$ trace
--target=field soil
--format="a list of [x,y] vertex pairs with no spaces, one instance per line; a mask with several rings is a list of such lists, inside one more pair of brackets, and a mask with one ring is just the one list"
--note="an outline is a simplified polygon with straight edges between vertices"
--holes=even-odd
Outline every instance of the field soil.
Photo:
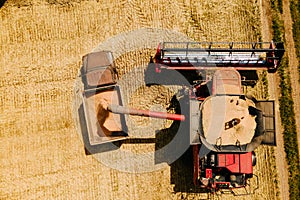
[[[152,166],[155,158],[143,157],[139,160],[123,159],[126,154],[141,155],[155,151],[160,142],[166,143],[171,139],[164,134],[177,125],[168,120],[160,121],[138,117],[130,117],[128,129],[131,135],[152,137],[156,135],[156,143],[135,141],[131,143],[123,144],[119,149],[124,153],[116,155],[116,150],[100,153],[96,156],[85,155],[78,117],[80,101],[78,97],[82,87],[78,77],[82,56],[96,49],[112,50],[115,54],[116,64],[124,91],[124,104],[145,109],[164,110],[168,107],[176,88],[155,86],[148,88],[143,85],[143,70],[149,61],[150,56],[154,55],[156,46],[161,40],[168,41],[258,41],[260,37],[269,40],[265,35],[263,10],[262,2],[255,0],[206,0],[202,1],[192,0],[166,0],[144,1],[138,0],[122,1],[88,1],[46,0],[26,1],[8,0],[0,9],[0,123],[0,199],[208,199],[287,199],[285,165],[280,165],[280,159],[284,160],[283,143],[279,143],[279,147],[260,146],[256,151],[257,161],[254,171],[259,178],[259,185],[252,179],[252,188],[259,187],[251,196],[211,195],[197,189],[192,185],[191,172],[191,155],[189,150],[179,159],[170,164],[162,163]],[[244,86],[244,91],[259,99],[274,98],[278,97],[276,82],[271,82],[269,77],[269,90],[264,81],[264,73],[260,71],[258,84],[253,88]],[[158,129],[160,134],[155,134]]]

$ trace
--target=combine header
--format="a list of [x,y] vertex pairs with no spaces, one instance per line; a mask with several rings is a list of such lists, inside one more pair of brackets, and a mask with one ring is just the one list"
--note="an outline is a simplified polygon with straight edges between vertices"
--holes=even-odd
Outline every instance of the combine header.
[[151,59],[148,67],[145,73],[146,78],[145,80],[147,84],[151,84],[151,82],[159,80],[167,75],[163,73],[171,69],[181,72],[192,85],[197,78],[195,75],[195,71],[208,70],[216,70],[222,67],[233,67],[240,72],[245,71],[241,74],[250,74],[245,72],[260,70],[268,70],[268,72],[272,73],[276,72],[278,66],[284,53],[283,43],[265,42],[246,43],[228,42],[229,43],[221,42],[214,43],[212,42],[165,42],[159,44],[154,58],[155,62]]
[[[167,42],[159,44],[155,57],[150,59],[150,63],[145,71],[145,85],[160,84],[173,84],[182,85],[186,98],[184,103],[189,111],[187,115],[172,114],[125,108],[122,104],[120,88],[117,84],[117,72],[110,52],[99,52],[91,53],[83,57],[82,80],[84,84],[83,103],[88,135],[88,143],[84,144],[89,147],[107,142],[128,138],[125,119],[123,114],[137,115],[170,119],[187,123],[189,128],[186,132],[186,137],[189,137],[190,145],[193,151],[194,174],[193,183],[201,188],[209,189],[211,192],[228,191],[234,194],[234,188],[247,188],[250,179],[254,176],[253,171],[256,161],[254,150],[261,144],[276,145],[274,101],[258,100],[243,94],[242,87],[249,79],[248,75],[259,70],[265,70],[274,73],[278,66],[284,53],[283,44],[271,42],[263,43],[204,43],[178,42],[174,43]],[[178,78],[179,73],[188,80],[184,85]]]
[[234,67],[238,70],[250,70],[265,69],[273,71],[276,69],[282,56],[284,51],[283,51],[277,47],[283,48],[282,43],[267,42],[247,43],[237,43],[231,42],[227,43],[221,42],[171,42],[165,42],[159,44],[155,57],[156,63],[165,65],[169,68],[180,70],[188,70],[193,69],[190,67],[196,67],[196,69],[207,69],[207,67]]

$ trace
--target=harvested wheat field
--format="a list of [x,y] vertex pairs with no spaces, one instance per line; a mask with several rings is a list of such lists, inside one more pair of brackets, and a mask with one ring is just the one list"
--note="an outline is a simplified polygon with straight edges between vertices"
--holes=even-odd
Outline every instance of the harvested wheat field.
[[[256,151],[257,164],[254,169],[259,178],[259,188],[251,196],[234,197],[230,195],[217,196],[199,192],[193,187],[190,175],[190,164],[185,155],[170,165],[163,163],[152,166],[149,161],[155,148],[154,143],[143,143],[123,144],[120,148],[124,153],[116,157],[112,152],[105,152],[97,156],[85,155],[82,139],[79,133],[77,110],[80,87],[78,76],[82,56],[94,50],[101,49],[114,51],[121,83],[125,89],[124,93],[125,105],[148,109],[165,110],[169,105],[174,89],[156,86],[148,88],[142,85],[143,79],[142,71],[155,51],[158,42],[162,40],[169,41],[187,40],[202,41],[258,41],[261,37],[261,2],[256,0],[160,0],[148,1],[134,0],[108,1],[88,0],[84,1],[52,0],[38,0],[32,1],[8,0],[0,10],[0,141],[1,145],[0,158],[0,199],[164,199],[280,199],[279,189],[282,185],[275,164],[275,147],[260,146]],[[153,136],[155,131],[171,127],[172,121],[166,120],[154,120],[131,116],[128,128],[131,135],[138,136],[142,133],[147,137]],[[264,82],[266,74],[260,72],[260,82],[253,88],[244,87],[245,92],[253,94],[259,99],[268,98],[268,90]],[[140,155],[139,160],[126,160],[121,156],[129,153]],[[106,159],[100,163],[98,159]]]

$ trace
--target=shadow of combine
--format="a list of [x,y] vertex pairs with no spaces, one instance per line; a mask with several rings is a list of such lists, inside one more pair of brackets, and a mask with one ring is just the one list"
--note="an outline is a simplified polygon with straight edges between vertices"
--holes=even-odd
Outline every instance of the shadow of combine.
[[6,0],[0,0],[0,7],[1,9],[4,4],[5,4]]
[[[192,149],[190,145],[190,124],[189,117],[186,117],[186,119],[184,122],[174,121],[170,127],[166,129],[159,130],[156,134],[156,144],[155,142],[156,151],[155,158],[155,163],[160,163],[164,162],[168,163],[171,168],[170,171],[170,184],[174,185],[174,193],[183,192],[191,194],[194,193],[204,193],[206,194],[204,199],[208,199],[210,198],[208,190],[200,188],[194,185],[193,180],[193,154]],[[175,96],[171,101],[171,106],[175,109],[176,113],[183,114],[186,116],[189,116],[189,110],[188,99],[182,98],[179,103]],[[175,143],[176,148],[171,150],[167,149],[165,151],[159,152],[158,149],[163,149],[171,143],[171,141]],[[173,140],[177,137],[177,141]]]
[[200,188],[194,185],[193,180],[193,155],[192,150],[190,147],[182,156],[170,165],[171,167],[171,182],[174,186],[174,192],[198,193],[207,193],[208,195],[209,191],[206,189]]
[[[90,155],[119,149],[124,144],[137,144],[150,143],[155,144],[155,164],[168,163],[171,168],[170,171],[170,184],[174,185],[174,192],[199,193],[208,193],[207,190],[196,187],[193,183],[193,158],[192,151],[190,147],[189,130],[189,121],[188,117],[184,122],[174,121],[169,128],[156,131],[155,138],[129,138],[118,141],[113,141],[106,143],[95,145],[91,145],[89,141],[89,137],[83,106],[81,105],[78,110],[81,131],[86,155]],[[179,103],[174,96],[171,103],[171,107],[174,108],[176,113],[188,116],[188,106],[185,100],[179,104]]]

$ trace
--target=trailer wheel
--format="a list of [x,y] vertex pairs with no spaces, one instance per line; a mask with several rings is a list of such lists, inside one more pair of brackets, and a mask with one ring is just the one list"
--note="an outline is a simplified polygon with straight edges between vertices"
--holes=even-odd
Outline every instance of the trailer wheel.
[[252,155],[252,166],[255,166],[257,161],[255,152],[253,150]]

